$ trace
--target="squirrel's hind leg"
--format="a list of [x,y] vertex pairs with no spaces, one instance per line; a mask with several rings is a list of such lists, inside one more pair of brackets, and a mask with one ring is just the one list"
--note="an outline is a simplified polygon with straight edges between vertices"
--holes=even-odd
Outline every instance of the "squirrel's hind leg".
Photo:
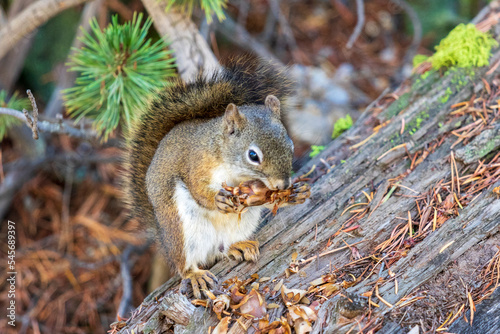
[[182,294],[188,295],[191,290],[195,299],[202,299],[202,294],[207,295],[202,290],[208,291],[209,290],[213,290],[216,288],[218,281],[217,277],[208,270],[195,269],[189,270],[182,275],[183,279],[181,283],[181,288],[180,290]]
[[245,240],[247,241],[242,241],[232,244],[226,254],[231,258],[238,261],[244,261],[242,260],[256,262],[260,254],[259,249],[259,245],[258,241]]

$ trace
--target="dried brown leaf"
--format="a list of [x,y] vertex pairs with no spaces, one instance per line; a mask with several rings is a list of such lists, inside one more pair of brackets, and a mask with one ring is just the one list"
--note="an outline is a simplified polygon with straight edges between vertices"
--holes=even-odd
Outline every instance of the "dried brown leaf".
[[306,290],[294,289],[289,289],[284,285],[282,285],[281,290],[281,294],[284,302],[287,307],[296,304],[305,296],[307,292]]

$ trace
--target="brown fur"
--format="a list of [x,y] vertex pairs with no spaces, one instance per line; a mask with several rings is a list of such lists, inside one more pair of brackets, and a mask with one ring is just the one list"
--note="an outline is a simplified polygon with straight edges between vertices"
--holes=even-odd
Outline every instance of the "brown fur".
[[284,98],[290,93],[291,83],[280,69],[263,60],[253,60],[247,57],[241,57],[230,61],[223,73],[217,73],[209,77],[199,76],[194,83],[186,84],[178,79],[162,91],[151,103],[148,109],[130,131],[127,137],[127,147],[124,162],[125,172],[123,176],[124,189],[125,193],[124,198],[133,216],[146,226],[152,226],[154,222],[154,214],[146,192],[146,186],[145,182],[146,174],[160,141],[176,125],[187,120],[211,118],[223,115],[226,107],[230,102],[237,105],[256,104],[263,104],[266,95],[274,95],[280,99]]
[[[209,142],[213,136],[220,136],[217,129],[206,126],[210,119],[215,119],[225,114],[226,108],[231,102],[237,106],[248,105],[264,106],[266,96],[273,95],[284,102],[291,91],[291,84],[281,69],[263,60],[253,60],[247,57],[232,59],[222,72],[206,77],[199,76],[193,83],[186,84],[178,79],[158,94],[152,101],[148,109],[126,136],[125,172],[123,176],[124,196],[133,218],[137,219],[144,228],[153,228],[156,237],[170,261],[183,276],[187,275],[184,271],[185,258],[183,229],[172,197],[176,180],[182,180],[198,204],[210,210],[217,210],[214,200],[216,192],[208,187],[211,170],[221,163],[215,157],[220,156]],[[282,122],[286,110],[286,104],[279,109],[278,101],[276,117]],[[161,141],[169,134],[170,147],[178,147],[178,150],[166,152],[166,141]],[[289,174],[291,166],[284,168],[278,163],[275,167],[280,173],[283,168]],[[153,166],[149,172],[147,185],[146,176],[153,162]],[[182,122],[190,126],[179,126]]]

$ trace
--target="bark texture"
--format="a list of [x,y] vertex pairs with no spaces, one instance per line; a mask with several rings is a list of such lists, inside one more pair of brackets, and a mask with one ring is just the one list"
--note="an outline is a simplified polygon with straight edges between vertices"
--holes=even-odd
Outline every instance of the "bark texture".
[[[415,77],[390,94],[386,94],[370,105],[353,127],[333,142],[318,156],[301,169],[296,175],[302,175],[313,169],[309,177],[312,184],[312,196],[305,204],[281,209],[276,216],[266,215],[256,236],[261,246],[261,256],[257,263],[237,263],[225,259],[209,269],[223,281],[235,277],[246,279],[255,272],[261,277],[270,277],[269,284],[271,288],[282,278],[287,288],[307,289],[312,281],[330,272],[337,272],[359,257],[378,255],[368,273],[352,270],[343,272],[355,278],[356,283],[323,302],[311,333],[343,333],[360,329],[357,321],[339,321],[344,295],[362,299],[376,291],[372,296],[378,307],[371,306],[370,325],[384,333],[408,333],[411,321],[399,325],[401,302],[420,289],[436,286],[436,280],[451,274],[457,266],[470,264],[473,257],[483,266],[500,244],[500,200],[494,189],[500,186],[499,166],[490,173],[498,181],[477,192],[477,196],[465,206],[445,216],[443,225],[420,232],[420,223],[435,214],[430,208],[417,205],[416,198],[427,198],[430,203],[439,189],[452,187],[449,182],[470,173],[478,166],[478,162],[499,152],[500,146],[498,120],[494,120],[481,131],[458,143],[452,132],[478,120],[470,115],[452,115],[453,105],[478,98],[499,95],[498,84],[500,53],[497,49],[490,62],[492,66],[470,70],[456,69],[445,74],[436,72],[423,79]],[[126,323],[122,323],[119,333],[160,333],[172,330],[176,333],[206,333],[220,322],[210,308],[192,307],[178,291],[179,277],[174,277],[147,297]],[[387,240],[404,224],[411,224],[419,238],[413,238],[411,233],[400,241],[406,245],[389,269],[380,258],[391,255],[375,251],[380,244]],[[279,307],[269,311],[270,322],[286,314],[286,307],[277,298],[267,303],[278,303]],[[350,213],[346,208],[357,203],[363,209],[364,192],[373,195],[364,212]],[[488,328],[488,319],[479,303],[475,318],[479,327]],[[498,22],[497,8],[483,14],[486,20],[493,18]],[[320,257],[320,253],[347,245],[357,245]],[[284,273],[292,267],[299,272],[288,277]],[[341,232],[354,223],[360,226],[349,232]],[[444,305],[439,303],[433,306],[437,313]],[[467,289],[469,282],[464,281],[464,297]],[[294,261],[295,257],[312,261]],[[249,334],[256,331],[250,327]],[[456,160],[456,168],[451,167]]]

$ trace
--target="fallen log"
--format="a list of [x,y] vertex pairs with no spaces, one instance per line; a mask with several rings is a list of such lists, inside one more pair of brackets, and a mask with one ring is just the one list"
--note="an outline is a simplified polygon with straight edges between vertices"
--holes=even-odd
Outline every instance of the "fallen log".
[[[500,51],[496,50],[490,60],[490,66],[475,68],[453,68],[447,71],[432,71],[421,77],[419,72],[393,92],[384,94],[370,105],[353,127],[333,142],[320,154],[297,173],[297,179],[310,183],[312,196],[304,204],[280,209],[277,215],[266,214],[256,237],[260,244],[261,256],[257,263],[238,263],[225,259],[209,269],[224,283],[211,300],[190,302],[178,292],[179,277],[173,278],[148,296],[127,321],[118,321],[111,326],[113,333],[227,333],[290,333],[293,327],[296,332],[329,333],[361,332],[406,333],[417,326],[422,331],[448,331],[455,320],[464,317],[473,328],[478,320],[486,328],[481,302],[494,292],[500,278],[500,101]],[[483,11],[478,26],[499,28],[500,9],[492,5],[489,11]],[[230,307],[214,313],[217,296],[230,295]],[[252,312],[263,307],[266,314],[260,321],[252,318]],[[249,307],[251,290],[258,300],[257,306]]]

